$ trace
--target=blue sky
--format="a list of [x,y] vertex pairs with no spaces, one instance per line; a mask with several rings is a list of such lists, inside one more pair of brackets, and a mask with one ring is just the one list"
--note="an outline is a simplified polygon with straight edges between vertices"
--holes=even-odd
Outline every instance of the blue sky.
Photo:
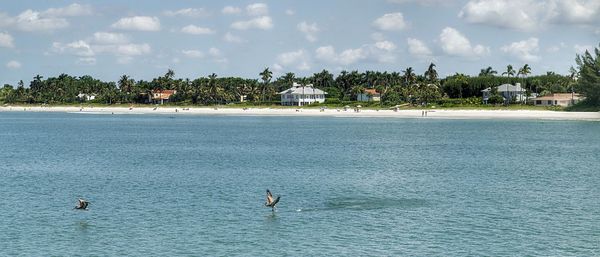
[[67,73],[75,76],[90,75],[108,81],[116,81],[120,75],[127,74],[136,79],[149,79],[165,73],[168,68],[174,69],[176,77],[196,78],[213,72],[221,76],[238,76],[258,79],[258,73],[267,66],[278,76],[286,72],[292,72],[304,76],[326,69],[336,74],[343,70],[400,71],[410,66],[421,74],[430,62],[436,63],[439,73],[444,76],[457,72],[475,75],[483,68],[491,66],[500,71],[510,64],[516,67],[529,63],[535,74],[551,71],[566,74],[574,62],[575,54],[598,45],[600,41],[600,0],[405,0],[237,1],[47,1],[22,0],[0,2],[0,83],[15,84],[21,79],[28,83],[36,73],[46,77]]

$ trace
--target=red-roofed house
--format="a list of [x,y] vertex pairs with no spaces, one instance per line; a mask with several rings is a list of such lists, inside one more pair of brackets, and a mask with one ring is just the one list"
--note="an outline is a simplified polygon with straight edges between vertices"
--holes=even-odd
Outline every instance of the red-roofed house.
[[176,90],[153,90],[152,93],[152,99],[154,103],[158,103],[163,104],[164,102],[168,102],[170,97],[174,94],[178,93],[177,92]]
[[363,93],[357,95],[357,101],[363,101],[367,102],[374,101],[380,101],[381,97],[381,94],[375,89],[365,89],[363,92]]

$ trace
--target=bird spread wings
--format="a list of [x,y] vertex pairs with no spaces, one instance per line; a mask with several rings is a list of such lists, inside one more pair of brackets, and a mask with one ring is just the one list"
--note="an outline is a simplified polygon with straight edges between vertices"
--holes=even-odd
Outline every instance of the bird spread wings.
[[88,205],[88,202],[82,199],[78,199],[78,209],[86,209]]
[[273,202],[273,198],[272,194],[268,189],[267,192],[267,198],[266,203],[267,205],[271,205]]

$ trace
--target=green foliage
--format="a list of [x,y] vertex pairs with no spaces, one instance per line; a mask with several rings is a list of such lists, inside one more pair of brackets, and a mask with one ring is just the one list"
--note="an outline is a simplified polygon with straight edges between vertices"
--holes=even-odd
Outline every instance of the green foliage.
[[582,95],[586,97],[585,102],[592,106],[600,106],[600,49],[596,47],[593,54],[587,51],[582,55],[577,55],[576,60],[579,70],[579,78],[577,82],[576,88]]
[[[532,68],[526,65],[516,71],[509,65],[504,76],[495,76],[499,73],[491,67],[482,69],[479,76],[474,77],[459,73],[439,80],[435,64],[431,63],[423,74],[415,74],[414,69],[410,66],[401,72],[353,71],[342,71],[337,77],[325,69],[308,77],[298,77],[290,72],[276,78],[272,78],[272,72],[267,68],[258,73],[256,79],[247,79],[236,77],[219,77],[213,73],[207,76],[193,79],[176,78],[174,70],[169,70],[164,74],[149,81],[141,80],[137,81],[126,75],[120,76],[116,82],[104,82],[89,76],[76,77],[65,74],[56,77],[44,78],[38,75],[33,78],[28,87],[21,81],[16,88],[6,86],[0,90],[0,102],[35,104],[43,103],[54,104],[82,104],[86,99],[78,98],[78,94],[92,95],[97,98],[92,102],[103,104],[146,104],[152,102],[151,96],[153,90],[177,90],[168,101],[174,104],[209,105],[238,103],[242,97],[249,103],[256,105],[271,105],[279,103],[280,97],[277,93],[291,87],[294,82],[305,84],[312,83],[315,87],[327,91],[327,104],[352,104],[358,94],[367,89],[375,89],[381,93],[381,102],[363,103],[382,107],[408,103],[414,106],[423,105],[481,105],[481,90],[507,83],[511,84],[520,83],[530,93],[546,92],[551,93],[571,91],[575,83],[573,77],[559,75],[552,72],[539,76],[527,77]],[[588,54],[578,58],[581,79],[578,88],[590,99],[596,99],[593,92],[599,92],[597,85],[598,77],[597,73],[598,52],[595,58]],[[502,103],[502,97],[493,93],[488,103]],[[449,101],[448,99],[478,99],[471,103]]]

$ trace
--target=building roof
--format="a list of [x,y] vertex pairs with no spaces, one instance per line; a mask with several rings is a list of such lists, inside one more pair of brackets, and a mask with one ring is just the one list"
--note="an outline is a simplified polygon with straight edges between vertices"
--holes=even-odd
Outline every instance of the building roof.
[[380,93],[376,91],[378,90],[374,89],[365,89],[364,92],[364,94],[379,95]]
[[155,97],[155,99],[161,99],[159,98],[165,99],[169,99],[171,95],[175,94],[176,92],[176,90],[152,90],[152,93],[155,94],[159,94],[159,97]]
[[[526,91],[521,87],[520,83],[515,84],[517,85],[505,84],[503,84],[497,87],[498,88],[498,92],[521,92]],[[491,87],[489,87],[485,89],[481,91],[483,92],[487,92],[491,91]]]
[[298,84],[294,82],[292,87],[279,93],[280,94],[304,95],[321,95],[326,94],[328,93],[324,91],[313,87],[313,85],[311,84],[304,85]]
[[572,99],[577,100],[581,98],[582,98],[580,94],[573,93],[555,93],[553,94],[535,98],[531,100],[570,100]]

